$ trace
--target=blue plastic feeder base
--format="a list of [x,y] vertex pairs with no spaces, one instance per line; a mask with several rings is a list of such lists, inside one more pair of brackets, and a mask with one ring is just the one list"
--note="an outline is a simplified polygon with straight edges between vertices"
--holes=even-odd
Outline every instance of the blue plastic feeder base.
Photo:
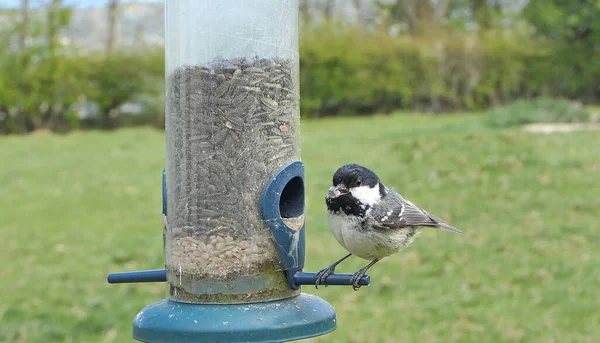
[[336,329],[336,313],[334,308],[321,298],[307,294],[301,294],[294,297],[277,301],[250,304],[214,305],[180,303],[168,300],[161,300],[144,308],[135,318],[133,324],[133,336],[136,340],[150,343],[203,342],[285,342],[322,335],[330,332]]

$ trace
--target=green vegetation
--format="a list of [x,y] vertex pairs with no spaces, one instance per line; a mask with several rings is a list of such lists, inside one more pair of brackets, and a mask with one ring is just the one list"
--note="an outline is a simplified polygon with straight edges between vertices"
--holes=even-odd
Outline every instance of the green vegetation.
[[564,123],[589,122],[591,118],[590,110],[579,104],[575,104],[567,100],[546,98],[539,98],[531,100],[519,100],[507,106],[490,110],[486,117],[488,125],[495,127],[510,127],[533,123]]
[[[344,162],[359,162],[376,170],[385,182],[418,204],[444,218],[466,233],[461,236],[427,229],[409,249],[375,266],[370,272],[373,284],[355,293],[350,287],[303,288],[304,292],[315,293],[332,303],[338,312],[338,330],[315,341],[326,342],[595,342],[600,336],[600,320],[598,232],[600,137],[596,132],[537,135],[514,129],[486,129],[476,116],[435,117],[405,114],[342,119],[334,118],[302,122],[303,156],[307,169],[307,271],[317,271],[345,254],[327,229],[324,199],[333,171]],[[0,137],[0,184],[0,231],[2,270],[0,285],[0,342],[126,342],[130,340],[132,319],[143,306],[166,296],[166,284],[108,285],[104,276],[112,271],[160,268],[163,264],[160,209],[160,177],[164,162],[164,133],[149,129],[124,129],[113,132],[75,132],[60,136],[42,132],[23,137]],[[351,273],[368,263],[353,257],[339,266],[339,271]]]
[[[54,0],[43,10],[31,11],[25,24],[21,20],[22,14],[8,10],[0,12],[4,21],[0,27],[0,43],[13,48],[0,50],[0,134],[27,133],[40,129],[47,129],[60,133],[79,128],[102,128],[107,129],[128,125],[163,125],[164,109],[160,100],[164,87],[164,54],[161,47],[149,47],[134,52],[120,51],[108,53],[99,51],[87,52],[79,47],[62,43],[60,34],[69,26],[73,10],[68,6],[64,6],[62,0]],[[119,117],[121,105],[133,102],[145,105],[145,112],[133,118]],[[85,105],[96,105],[96,112],[82,114]]]
[[[425,111],[440,113],[469,110],[478,111],[532,97],[559,97],[597,105],[600,101],[600,63],[595,63],[600,45],[600,8],[595,1],[529,0],[518,12],[507,2],[473,0],[429,1],[397,0],[381,2],[371,15],[354,22],[331,17],[327,10],[311,8],[308,1],[303,1],[300,53],[301,73],[301,106],[306,117],[382,113],[400,110]],[[163,100],[164,55],[160,46],[147,46],[126,52],[110,49],[90,52],[61,42],[60,35],[70,23],[72,12],[63,0],[53,0],[40,10],[29,10],[29,20],[24,23],[17,11],[2,11],[4,21],[0,28],[0,43],[13,48],[0,50],[0,133],[22,133],[44,128],[59,132],[77,128],[147,125],[164,126]],[[128,103],[145,104],[142,116],[121,116],[121,106]],[[76,110],[87,101],[97,104],[98,116],[83,119]],[[519,123],[519,118],[508,120]]]
[[543,58],[544,50],[540,49],[532,38],[524,34],[517,34],[506,37],[498,37],[497,33],[483,34],[449,33],[440,29],[422,36],[391,36],[381,32],[369,33],[357,28],[338,25],[329,25],[322,29],[307,30],[302,36],[301,72],[302,109],[310,116],[350,114],[366,114],[403,108],[426,110],[439,113],[463,109],[476,110],[514,100],[540,91],[537,77],[529,75],[530,70],[526,63],[534,58]]

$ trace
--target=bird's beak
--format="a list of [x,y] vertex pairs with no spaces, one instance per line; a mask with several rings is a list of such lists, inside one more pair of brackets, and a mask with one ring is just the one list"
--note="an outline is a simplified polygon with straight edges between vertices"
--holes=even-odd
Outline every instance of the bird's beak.
[[330,188],[328,192],[328,197],[331,198],[336,198],[343,194],[347,193],[348,191],[348,189],[346,185],[344,184],[340,184],[336,186]]

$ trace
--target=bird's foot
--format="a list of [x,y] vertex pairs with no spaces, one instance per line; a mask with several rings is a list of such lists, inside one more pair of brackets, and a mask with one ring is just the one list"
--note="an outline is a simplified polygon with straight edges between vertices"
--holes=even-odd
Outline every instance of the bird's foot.
[[[324,285],[326,280],[329,276],[335,272],[336,263],[331,265],[319,271],[315,276],[316,281],[315,282],[315,288],[316,286],[317,290],[319,285]],[[327,285],[324,286],[327,287]]]
[[355,273],[354,273],[350,281],[354,290],[355,291],[356,291],[361,287],[363,286],[359,285],[360,280],[364,277],[368,269],[368,267],[365,267],[360,269]]

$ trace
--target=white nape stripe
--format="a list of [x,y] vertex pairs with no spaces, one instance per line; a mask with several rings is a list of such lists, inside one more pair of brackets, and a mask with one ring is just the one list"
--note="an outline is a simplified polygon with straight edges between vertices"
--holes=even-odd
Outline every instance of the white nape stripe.
[[360,186],[351,189],[350,191],[353,196],[357,199],[363,203],[371,206],[379,202],[381,197],[379,191],[379,187],[374,187],[372,188],[368,186]]

